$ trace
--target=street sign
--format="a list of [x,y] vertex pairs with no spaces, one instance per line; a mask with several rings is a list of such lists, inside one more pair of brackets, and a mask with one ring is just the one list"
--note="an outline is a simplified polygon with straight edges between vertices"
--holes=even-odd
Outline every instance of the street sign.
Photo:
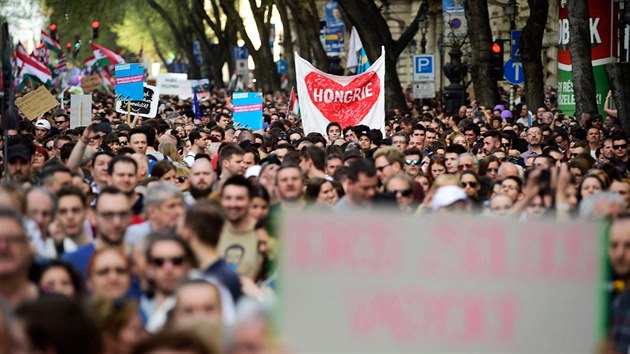
[[515,61],[521,61],[521,56],[519,48],[520,42],[521,31],[519,30],[512,30],[511,33],[510,48],[511,46],[511,59]]
[[235,61],[236,60],[247,60],[249,55],[247,48],[245,47],[234,46],[233,49],[233,53]]
[[244,82],[248,82],[249,76],[248,62],[247,59],[237,59],[236,62],[236,73],[242,77]]
[[287,71],[288,67],[287,63],[284,59],[280,59],[276,62],[276,66],[278,74],[278,75],[282,75]]
[[524,83],[524,73],[523,69],[522,62],[518,61],[515,61],[511,58],[505,62],[504,67],[504,76],[507,81],[512,84],[520,84]]
[[423,54],[421,55],[415,55],[413,59],[413,82],[428,81],[432,81],[435,79],[434,54]]
[[413,95],[414,99],[435,98],[435,81],[426,81],[424,82],[412,82],[413,88]]

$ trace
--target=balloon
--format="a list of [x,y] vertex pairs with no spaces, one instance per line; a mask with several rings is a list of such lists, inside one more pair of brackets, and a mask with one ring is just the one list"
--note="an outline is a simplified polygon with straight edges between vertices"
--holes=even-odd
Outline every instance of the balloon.
[[78,75],[75,75],[70,78],[70,84],[74,86],[76,86],[80,84],[80,79]]

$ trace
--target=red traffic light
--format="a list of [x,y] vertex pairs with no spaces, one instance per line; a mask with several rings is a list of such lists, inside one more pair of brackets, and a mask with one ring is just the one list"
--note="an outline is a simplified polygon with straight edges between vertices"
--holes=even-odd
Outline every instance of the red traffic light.
[[500,44],[496,42],[494,42],[491,46],[491,52],[497,54],[501,53],[502,49]]
[[53,23],[53,25],[52,23],[49,27],[50,31],[56,31],[57,27],[57,25]]
[[66,48],[71,48],[72,46],[72,45],[69,41],[66,45]]
[[94,29],[98,29],[100,25],[99,21],[94,21],[91,23],[91,27]]

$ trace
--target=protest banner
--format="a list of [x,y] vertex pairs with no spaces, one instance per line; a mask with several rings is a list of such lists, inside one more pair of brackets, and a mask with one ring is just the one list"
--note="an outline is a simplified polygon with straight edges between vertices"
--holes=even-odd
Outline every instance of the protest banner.
[[85,95],[71,94],[71,108],[70,127],[74,128],[82,126],[87,126],[91,122],[92,110],[92,95]]
[[80,82],[80,86],[82,87],[84,92],[87,93],[99,88],[100,88],[101,84],[100,80],[98,75],[92,75],[84,77],[83,77]]
[[37,89],[29,93],[22,97],[15,100],[16,107],[31,121],[37,118],[46,112],[58,106],[60,104],[53,95],[42,85]]
[[116,101],[116,112],[126,114],[130,113],[139,115],[140,116],[148,118],[154,118],[157,114],[159,99],[159,91],[156,87],[144,84],[144,97],[142,100],[122,101]]
[[305,134],[313,132],[318,132],[326,136],[326,126],[331,122],[337,122],[343,127],[364,124],[373,129],[384,130],[385,116],[385,53],[383,48],[382,54],[366,72],[353,76],[339,76],[327,74],[319,70],[295,53],[297,85],[302,120]]
[[232,93],[233,113],[234,125],[240,128],[245,128],[255,130],[259,130],[263,129],[263,121],[262,117],[263,107],[262,108],[263,98],[262,93],[258,92],[249,92],[245,93]]
[[192,90],[197,92],[198,98],[203,100],[208,98],[210,90],[210,84],[209,79],[201,79],[197,80],[188,80]]
[[187,74],[177,73],[161,73],[157,78],[157,87],[159,91],[160,95],[169,95],[178,96],[181,98],[188,98],[192,97],[192,89],[190,83],[188,82],[188,78]]
[[144,95],[143,83],[144,81],[144,64],[132,63],[130,64],[119,64],[115,66],[115,85],[116,101],[142,100]]
[[316,212],[312,210],[308,213],[292,213],[284,218],[282,239],[286,243],[281,256],[282,280],[280,284],[282,304],[277,322],[293,353],[593,353],[605,333],[605,299],[599,260],[605,252],[595,222],[574,220],[570,223],[560,223],[554,220],[522,223],[512,219],[504,220],[473,216],[449,216],[413,217],[385,212],[348,214]]

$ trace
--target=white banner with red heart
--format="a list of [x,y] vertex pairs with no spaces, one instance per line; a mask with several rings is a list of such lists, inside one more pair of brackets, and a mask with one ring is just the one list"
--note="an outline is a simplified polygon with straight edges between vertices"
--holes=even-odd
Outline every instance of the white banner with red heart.
[[342,128],[364,124],[373,129],[384,130],[385,114],[385,53],[383,48],[381,55],[367,71],[361,74],[353,76],[340,76],[328,74],[321,71],[295,53],[297,88],[303,126],[305,133],[318,132],[326,137],[326,127],[331,122],[338,122]]

